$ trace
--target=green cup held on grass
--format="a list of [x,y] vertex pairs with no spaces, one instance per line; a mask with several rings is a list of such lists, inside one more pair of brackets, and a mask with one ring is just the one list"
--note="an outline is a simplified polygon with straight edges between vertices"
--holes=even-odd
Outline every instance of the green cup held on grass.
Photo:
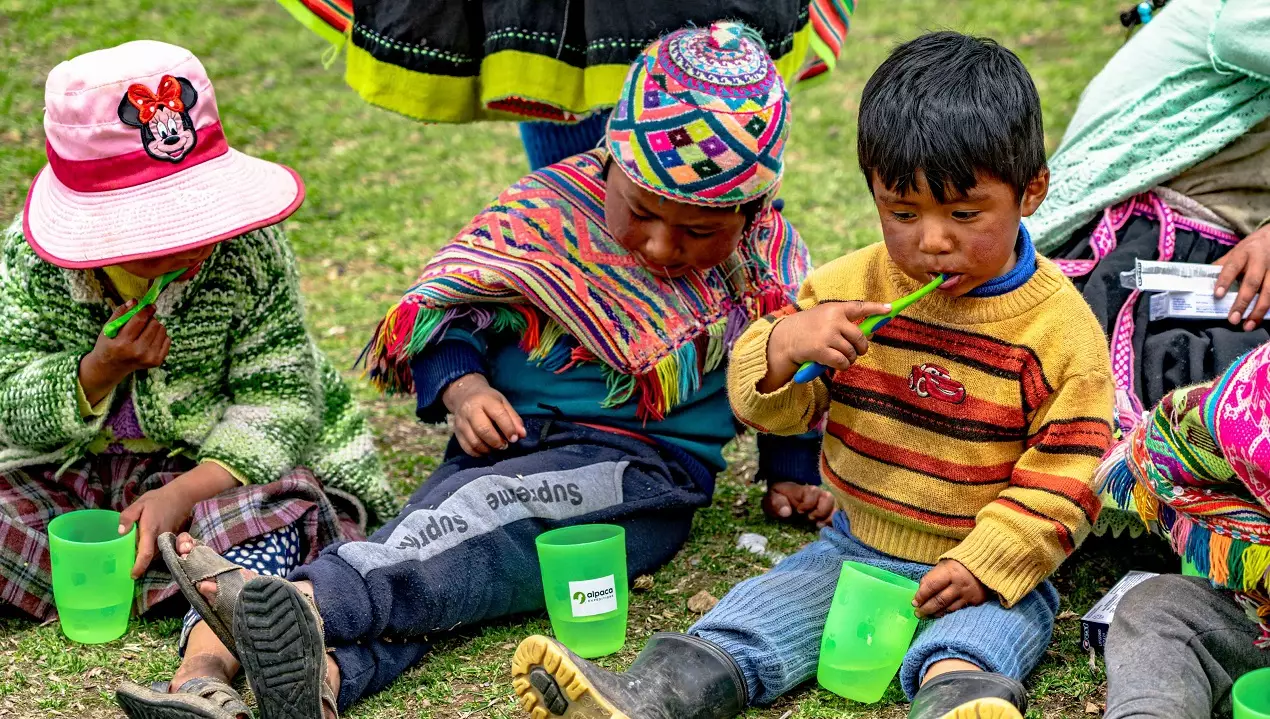
[[1232,691],[1233,719],[1270,719],[1270,668],[1264,668],[1244,675],[1235,682]]
[[126,633],[133,603],[134,583],[130,574],[136,558],[136,526],[124,535],[119,535],[120,513],[106,510],[79,510],[56,517],[48,526],[53,591],[63,633],[73,641],[85,644],[98,644],[115,640]]
[[910,645],[919,621],[914,613],[912,602],[918,588],[918,583],[890,572],[848,560],[843,564],[822,637],[817,679],[821,686],[841,696],[861,703],[874,703],[881,699],[901,664]]
[[536,541],[547,609],[556,639],[582,658],[596,658],[617,652],[625,643],[629,602],[629,592],[624,528],[614,525],[592,524],[561,528],[541,534]]

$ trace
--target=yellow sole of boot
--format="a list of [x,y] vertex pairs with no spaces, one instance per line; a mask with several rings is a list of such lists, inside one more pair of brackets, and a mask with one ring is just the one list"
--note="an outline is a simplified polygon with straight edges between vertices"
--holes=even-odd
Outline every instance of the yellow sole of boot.
[[[542,636],[533,636],[522,641],[515,654],[512,667],[513,687],[527,716],[531,719],[631,719],[627,715],[617,709],[599,693],[564,650],[551,640]],[[557,712],[561,707],[562,700],[566,703],[562,713]]]
[[1022,715],[1013,704],[1005,700],[997,698],[984,698],[963,704],[952,711],[942,716],[941,719],[1022,719]]

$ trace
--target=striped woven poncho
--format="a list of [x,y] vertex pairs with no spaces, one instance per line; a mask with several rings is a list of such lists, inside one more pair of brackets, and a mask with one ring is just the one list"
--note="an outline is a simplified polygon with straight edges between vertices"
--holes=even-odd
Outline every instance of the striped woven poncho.
[[1240,359],[1213,383],[1176,391],[1165,397],[1148,418],[1111,452],[1098,471],[1104,488],[1122,508],[1135,510],[1148,527],[1168,537],[1174,549],[1216,585],[1235,591],[1238,600],[1263,630],[1258,646],[1270,648],[1270,447],[1270,345],[1263,345]]
[[[578,362],[599,361],[609,378],[606,408],[637,401],[641,419],[659,420],[699,388],[702,375],[722,366],[728,349],[750,321],[792,302],[809,268],[809,253],[798,234],[773,207],[761,211],[735,253],[719,267],[672,280],[651,275],[607,232],[604,217],[606,151],[595,149],[529,175],[501,194],[429,262],[418,281],[387,314],[363,354],[371,380],[384,391],[413,392],[410,359],[439,338],[450,323],[460,319],[477,328],[516,331],[532,360],[558,364],[549,368],[564,372]],[[553,350],[567,334],[578,343],[561,363]]]

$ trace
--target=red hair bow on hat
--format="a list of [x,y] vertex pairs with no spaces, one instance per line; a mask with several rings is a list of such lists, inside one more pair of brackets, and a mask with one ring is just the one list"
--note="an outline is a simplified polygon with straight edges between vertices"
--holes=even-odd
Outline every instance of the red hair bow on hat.
[[134,84],[127,90],[127,99],[139,112],[139,119],[144,123],[148,123],[153,117],[160,107],[166,106],[174,112],[183,112],[185,107],[181,99],[181,86],[175,77],[166,75],[161,78],[157,93],[152,92],[143,84]]

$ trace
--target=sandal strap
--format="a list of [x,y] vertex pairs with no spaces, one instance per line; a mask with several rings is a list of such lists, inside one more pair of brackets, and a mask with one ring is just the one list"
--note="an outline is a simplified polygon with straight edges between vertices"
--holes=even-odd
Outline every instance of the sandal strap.
[[[203,617],[228,649],[236,656],[236,644],[233,639],[231,630],[234,610],[245,582],[241,572],[242,567],[224,558],[209,546],[198,542],[184,559],[176,555],[173,536],[168,533],[160,537],[160,549],[179,584],[188,584],[188,590],[183,586],[182,590],[197,610],[202,603],[215,617]],[[197,583],[214,579],[217,583],[217,591],[213,600],[209,602],[197,592]],[[200,609],[200,614],[206,614]]]
[[[216,575],[217,587],[215,598],[211,603],[213,610],[228,626],[232,626],[234,611],[245,583],[240,566],[231,564],[232,568],[224,568]],[[223,561],[227,562],[208,547],[200,546],[195,549],[205,549]],[[202,581],[211,577],[205,577]]]
[[[325,638],[325,623],[315,599],[309,595],[297,589],[297,592],[304,600],[311,609],[314,617],[319,634]],[[327,653],[332,653],[328,647]]]
[[219,582],[221,575],[236,573],[243,568],[226,559],[212,548],[200,542],[196,542],[195,546],[183,561],[187,576],[195,583],[203,581],[215,579]]
[[[320,699],[324,709],[329,708],[332,714],[338,719],[339,715],[337,700],[324,680],[322,684]],[[325,718],[325,710],[324,715]]]
[[178,691],[206,699],[225,710],[236,715],[251,716],[251,713],[240,694],[229,685],[221,681],[205,677],[196,677],[185,682]]

